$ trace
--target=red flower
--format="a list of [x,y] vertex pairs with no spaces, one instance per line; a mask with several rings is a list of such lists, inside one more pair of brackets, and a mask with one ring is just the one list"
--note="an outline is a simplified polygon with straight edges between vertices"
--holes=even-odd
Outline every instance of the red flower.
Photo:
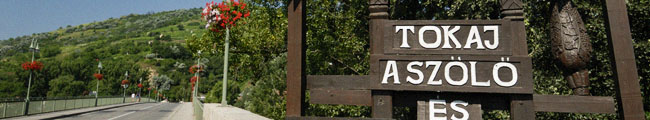
[[156,90],[153,91],[155,95],[157,92]]
[[140,88],[144,87],[143,86],[140,82],[137,86]]
[[92,75],[94,76],[94,77],[99,80],[103,80],[103,75],[98,73],[96,73]]
[[[217,21],[208,21],[208,25],[206,25],[212,29],[207,29],[209,30],[217,33],[222,32],[224,31],[220,29],[225,29],[235,27],[237,23],[237,21],[247,17],[250,16],[250,11],[249,13],[246,9],[246,3],[240,2],[239,0],[235,1],[236,0],[230,0],[230,2],[223,1],[220,3],[214,4],[210,4],[208,3],[209,6],[214,7],[206,10],[205,9],[203,13],[207,13],[208,10],[218,10],[220,14],[213,17],[216,17]],[[242,12],[245,11],[247,12]]]
[[153,88],[147,88],[147,90],[151,90]]
[[32,62],[26,62],[21,65],[24,70],[41,70],[43,66],[44,65],[40,62],[36,61]]
[[194,73],[201,71],[203,71],[203,68],[200,66],[194,65],[190,67],[189,72],[193,74]]
[[198,77],[196,76],[192,76],[194,77],[191,77],[190,81],[191,83],[195,83],[198,79]]
[[129,84],[129,81],[127,80],[123,80],[121,83],[121,85]]
[[22,68],[25,70],[30,70],[31,66],[31,63],[30,62],[26,62],[22,64]]

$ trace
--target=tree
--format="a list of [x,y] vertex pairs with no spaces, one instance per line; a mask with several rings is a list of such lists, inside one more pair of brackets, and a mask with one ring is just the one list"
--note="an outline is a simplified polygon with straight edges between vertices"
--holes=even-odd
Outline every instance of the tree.
[[165,90],[169,90],[171,87],[171,83],[174,81],[167,76],[165,75],[159,75],[161,76],[156,76],[152,79],[154,79],[154,86],[158,88],[158,89],[162,91]]
[[176,27],[179,28],[177,29],[181,31],[185,30],[183,25],[182,24],[178,24]]
[[64,75],[66,76],[61,76],[54,79],[49,82],[49,86],[51,87],[47,94],[48,97],[54,97],[73,96],[81,96],[84,91],[86,90],[84,82],[74,80],[74,77],[70,75]]

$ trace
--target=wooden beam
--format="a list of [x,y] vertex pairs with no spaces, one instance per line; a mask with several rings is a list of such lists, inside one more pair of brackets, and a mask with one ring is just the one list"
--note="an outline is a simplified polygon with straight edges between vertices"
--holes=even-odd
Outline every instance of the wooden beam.
[[306,108],[305,97],[305,59],[306,53],[305,55],[306,46],[305,48],[306,41],[305,37],[306,27],[304,23],[305,19],[305,0],[290,0],[288,6],[288,43],[287,47],[288,51],[287,62],[287,93],[286,116],[303,116],[305,112]]
[[526,94],[524,95],[513,95],[511,96],[510,107],[510,115],[512,120],[532,120],[536,117],[534,109],[534,104],[532,99],[533,95]]
[[392,118],[393,116],[393,96],[392,91],[372,91],[372,117],[375,118]]
[[620,104],[618,105],[620,118],[628,120],[636,120],[645,119],[643,107],[642,98],[640,91],[639,79],[636,66],[633,46],[633,42],[631,37],[628,15],[625,0],[606,0],[605,14],[606,16],[606,30],[608,34],[609,44],[612,49],[612,58],[611,63],[614,70],[616,80],[618,85],[617,98]]
[[535,105],[535,111],[542,112],[558,112],[579,113],[616,113],[614,100],[612,97],[598,96],[573,96],[551,95],[543,95],[535,94],[533,97],[534,107]]
[[353,105],[366,106],[370,106],[372,105],[371,92],[370,90],[345,90],[325,89],[327,90],[321,89],[311,89],[313,90],[309,90],[310,94],[310,97],[309,102],[312,104],[332,104]]
[[368,75],[308,75],[306,81],[307,79],[307,89],[327,89],[348,90],[367,90],[367,85],[370,78]]

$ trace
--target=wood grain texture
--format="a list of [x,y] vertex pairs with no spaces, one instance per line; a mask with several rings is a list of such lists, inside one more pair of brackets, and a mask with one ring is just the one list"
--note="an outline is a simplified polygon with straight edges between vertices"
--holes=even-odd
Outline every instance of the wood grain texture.
[[[417,101],[417,111],[416,109],[417,115],[417,119],[420,120],[428,120],[431,118],[429,109],[430,105],[428,100],[420,100],[422,101]],[[466,106],[458,106],[461,108],[466,109],[469,114],[468,120],[482,120],[482,115],[483,111],[481,108],[481,104],[477,104],[471,103]],[[461,117],[465,116],[463,115],[458,112],[453,110],[450,106],[452,101],[454,101],[453,99],[444,100],[446,101],[445,110],[446,108],[446,114],[436,114],[433,116],[440,117],[447,117],[447,119],[452,119],[452,117]],[[435,105],[434,108],[438,109],[442,109],[443,105]]]
[[307,89],[324,89],[345,90],[368,90],[367,84],[370,79],[370,76],[366,75],[308,75],[307,78]]
[[535,105],[535,111],[544,112],[559,112],[580,113],[616,113],[615,103],[613,97],[595,96],[572,96],[550,95],[541,95],[535,94],[533,97],[534,107]]
[[612,65],[617,83],[617,101],[619,101],[619,117],[626,120],[638,120],[645,119],[641,94],[634,53],[633,42],[631,36],[628,15],[625,1],[619,0],[605,0],[606,4],[604,11],[606,17],[605,21],[608,35],[609,43],[612,49]]
[[[420,56],[412,55],[408,56],[404,55],[371,55],[371,62],[378,62],[370,68],[375,68],[378,73],[377,75],[371,75],[368,87],[373,90],[422,91],[451,92],[487,93],[510,93],[533,94],[532,69],[531,59],[528,57],[513,57],[491,56],[481,56],[465,55],[461,56],[443,55],[434,55]],[[406,70],[405,65],[400,66],[400,63],[407,64],[403,62],[414,61],[425,61],[429,60],[448,61],[457,61],[451,59],[452,57],[456,60],[458,56],[462,58],[462,62],[474,61],[485,62],[481,63],[477,63],[477,77],[485,77],[492,78],[492,66],[484,63],[489,63],[501,62],[501,58],[509,59],[509,62],[517,66],[518,74],[518,81],[514,86],[508,87],[503,87],[499,86],[493,81],[491,81],[491,86],[487,87],[479,86],[471,86],[470,79],[466,84],[459,86],[454,86],[446,84],[444,80],[442,85],[429,85],[426,83],[430,75],[433,68],[429,68],[429,70],[423,71],[425,78],[424,83],[416,85],[406,82],[406,75],[414,75]],[[393,79],[389,77],[388,84],[382,84],[383,74],[387,60],[393,60],[397,61],[398,67],[398,72],[401,84],[393,84]],[[504,81],[509,81],[512,79],[507,77],[511,75],[510,70],[499,70],[500,78]],[[444,79],[443,74],[443,70],[439,70],[435,80]],[[463,73],[455,73],[450,75],[454,79],[460,79],[459,75]],[[488,79],[481,78],[480,81],[485,81]],[[439,68],[444,70],[444,67]],[[487,74],[486,71],[490,71]]]
[[[436,21],[428,20],[387,20],[389,21],[384,21],[383,30],[384,28],[382,40],[384,44],[383,48],[384,54],[419,55],[437,55],[444,54],[467,55],[512,55],[513,44],[511,35],[506,33],[511,33],[510,20],[434,20]],[[475,48],[476,44],[472,44],[473,48],[460,48],[442,49],[443,44],[449,44],[453,47],[455,47],[453,43],[445,43],[444,38],[445,34],[440,26],[460,26],[460,29],[453,34],[457,38],[460,45],[464,47],[471,26],[477,26],[482,40],[493,40],[493,31],[485,32],[483,30],[483,26],[490,25],[494,25],[499,26],[499,46],[493,50],[484,49],[480,50]],[[419,44],[418,31],[422,26],[435,26],[440,29],[442,33],[441,45],[437,48],[424,48]],[[409,31],[407,36],[410,48],[402,48],[400,47],[404,30],[397,32],[395,26],[415,26],[414,32]],[[433,31],[424,32],[424,41],[431,43],[436,42],[436,36]]]
[[304,23],[305,19],[305,0],[290,0],[288,7],[288,33],[287,37],[288,41],[287,48],[288,46],[287,59],[287,97],[286,112],[287,116],[300,116],[304,115],[306,109],[305,96],[305,73],[306,41],[305,37],[306,33],[306,27]]
[[368,106],[372,106],[372,102],[371,91],[369,90],[344,90],[324,89],[311,89],[310,91],[309,89],[310,97],[309,102],[312,104],[334,104],[351,105]]

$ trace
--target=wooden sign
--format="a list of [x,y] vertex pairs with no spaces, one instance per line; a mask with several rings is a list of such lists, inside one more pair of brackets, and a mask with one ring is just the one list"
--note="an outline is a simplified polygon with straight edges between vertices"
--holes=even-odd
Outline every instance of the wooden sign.
[[512,55],[512,44],[510,22],[506,20],[419,20],[392,20],[386,22],[383,29],[385,29],[383,34],[384,50],[384,54],[414,54],[418,55],[427,54],[453,54],[476,55]]
[[390,55],[375,55],[373,61],[379,61],[373,68],[380,68],[373,70],[381,74],[371,76],[372,82],[371,88],[381,90],[397,90],[420,91],[436,91],[459,92],[494,93],[533,93],[531,61],[528,57],[481,56],[461,55],[457,56],[449,55],[407,56]]
[[417,101],[417,112],[418,120],[482,120],[482,115],[483,111],[481,109],[481,104],[471,103],[465,100],[457,100],[435,99],[425,100]]
[[[619,93],[633,93],[631,94],[617,94],[621,104],[616,105],[613,98],[608,96],[570,96],[533,94],[532,61],[528,55],[522,4],[521,0],[500,0],[500,20],[389,20],[389,0],[369,0],[370,66],[370,75],[305,75],[305,9],[305,0],[290,0],[288,12],[289,20],[287,70],[287,119],[293,120],[314,119],[393,119],[394,107],[416,107],[417,119],[482,119],[482,110],[509,110],[511,119],[518,120],[535,119],[535,112],[607,113],[614,113],[617,105],[620,117],[624,119],[643,119],[641,101],[639,96],[637,76],[635,71],[634,62],[626,62],[634,59],[630,45],[629,30],[626,17],[614,16],[626,14],[610,14],[625,11],[625,1],[607,1],[607,9],[616,9],[606,12],[610,15],[607,23],[625,23],[621,26],[615,27],[616,32],[611,32],[612,26],[608,27],[608,32],[612,37],[608,37],[613,45],[616,68],[614,72],[618,74]],[[310,116],[304,116],[308,104],[333,104],[372,106],[372,118],[337,118]],[[309,103],[305,101],[306,89],[309,89],[310,97]]]
[[487,93],[520,93],[533,94],[533,89],[531,60],[529,56],[513,55],[514,50],[527,50],[523,48],[514,49],[515,44],[522,44],[512,39],[511,20],[505,20],[389,20],[383,26],[383,54],[378,54],[371,55],[371,62],[375,62],[371,67],[372,73],[379,73],[371,76],[372,82],[371,88],[378,90],[436,91],[441,92],[464,92]]

